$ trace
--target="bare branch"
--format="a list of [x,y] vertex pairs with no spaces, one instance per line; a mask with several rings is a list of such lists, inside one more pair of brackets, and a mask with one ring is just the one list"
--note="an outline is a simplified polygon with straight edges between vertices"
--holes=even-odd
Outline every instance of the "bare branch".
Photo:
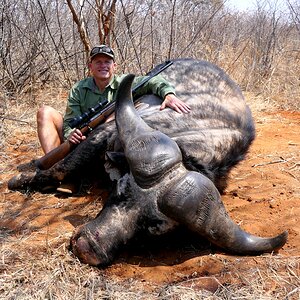
[[[84,23],[81,15],[78,16],[72,4],[72,0],[67,0],[67,3],[70,10],[72,14],[73,18],[74,21],[77,26],[78,32],[80,36],[82,42],[84,46],[87,58],[91,47]],[[84,1],[84,0],[83,1],[81,7],[83,7]]]

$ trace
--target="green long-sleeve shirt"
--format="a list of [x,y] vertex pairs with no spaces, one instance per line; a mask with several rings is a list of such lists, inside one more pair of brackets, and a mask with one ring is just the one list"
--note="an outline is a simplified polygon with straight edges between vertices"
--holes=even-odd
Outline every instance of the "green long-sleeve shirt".
[[[63,130],[64,138],[67,138],[73,129],[69,125],[69,121],[73,118],[79,116],[88,110],[88,109],[97,105],[99,101],[104,102],[106,99],[109,102],[115,101],[116,93],[120,83],[125,76],[125,74],[120,76],[115,75],[103,92],[100,91],[95,83],[93,77],[88,77],[76,83],[70,90],[65,115],[64,114]],[[147,94],[153,94],[158,96],[162,99],[164,99],[166,95],[171,93],[175,94],[175,88],[159,74],[151,79],[137,91],[136,96],[141,96]],[[144,79],[144,76],[137,76],[133,83],[133,87]]]

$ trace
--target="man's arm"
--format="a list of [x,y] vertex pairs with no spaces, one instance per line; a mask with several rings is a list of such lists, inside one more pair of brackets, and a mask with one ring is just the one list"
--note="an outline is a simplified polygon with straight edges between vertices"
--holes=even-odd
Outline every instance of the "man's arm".
[[69,121],[73,118],[82,114],[80,106],[80,92],[76,85],[71,88],[71,89],[69,93],[66,108],[65,114],[63,120],[63,133],[64,139],[67,139],[73,130],[69,125]]
[[[147,82],[138,92],[136,96],[147,94],[154,94],[158,96],[163,100],[162,104],[160,108],[162,110],[168,107],[180,113],[187,113],[190,111],[190,107],[185,103],[179,99],[176,95],[174,86],[172,85],[160,75],[157,75]],[[145,77],[140,76],[136,78],[137,83]]]
[[63,120],[63,132],[64,140],[68,140],[70,142],[75,145],[80,143],[87,138],[86,137],[79,129],[74,129],[70,127],[69,122],[71,119],[82,114],[81,107],[81,105],[80,105],[82,97],[80,88],[77,82],[71,89],[69,93],[66,109],[66,111]]

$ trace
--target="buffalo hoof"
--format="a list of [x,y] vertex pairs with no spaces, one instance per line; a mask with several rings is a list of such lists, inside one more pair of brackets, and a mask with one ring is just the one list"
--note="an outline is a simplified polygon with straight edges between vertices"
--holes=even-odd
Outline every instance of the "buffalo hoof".
[[11,178],[8,182],[8,188],[11,190],[23,190],[28,189],[31,180],[36,176],[36,172],[31,172],[27,173],[22,173],[15,176]]

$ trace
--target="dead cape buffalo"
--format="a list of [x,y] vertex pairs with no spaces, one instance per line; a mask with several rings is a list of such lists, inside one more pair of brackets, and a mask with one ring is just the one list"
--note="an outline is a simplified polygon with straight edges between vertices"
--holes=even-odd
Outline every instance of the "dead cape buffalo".
[[143,96],[137,112],[131,98],[131,87],[134,76],[129,74],[122,82],[118,92],[116,106],[116,120],[99,126],[94,132],[69,155],[49,169],[21,173],[10,180],[8,184],[10,189],[29,189],[38,190],[45,186],[82,174],[96,161],[106,165],[106,173],[110,176],[112,191],[104,207],[95,219],[76,229],[71,240],[71,248],[82,262],[97,266],[104,266],[112,262],[118,250],[139,233],[143,232],[152,235],[160,235],[182,225],[204,237],[214,244],[232,253],[254,255],[279,249],[284,245],[287,239],[287,231],[273,238],[262,238],[246,233],[230,219],[221,200],[220,194],[226,185],[226,180],[229,170],[243,159],[255,136],[255,130],[250,110],[245,103],[240,89],[221,69],[208,62],[189,59],[180,59],[164,72],[163,76],[175,85],[177,95],[191,106],[190,114],[179,114],[169,108],[159,112],[159,99],[152,95]]

